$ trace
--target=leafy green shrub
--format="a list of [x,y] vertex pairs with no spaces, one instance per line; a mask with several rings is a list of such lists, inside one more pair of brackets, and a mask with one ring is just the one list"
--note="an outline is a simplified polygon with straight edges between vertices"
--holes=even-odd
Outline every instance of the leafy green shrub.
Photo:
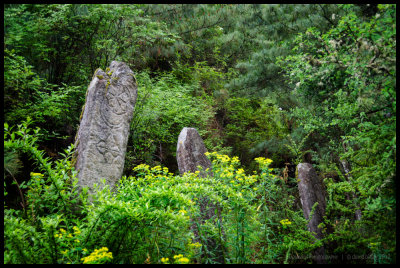
[[[17,130],[13,131],[5,122],[4,127],[4,149],[18,153],[25,152],[37,163],[38,170],[44,173],[31,172],[31,179],[24,185],[18,186],[23,189],[26,188],[27,192],[25,198],[26,203],[24,207],[24,213],[11,209],[6,209],[4,218],[5,226],[5,247],[8,249],[5,254],[5,262],[30,263],[36,263],[57,262],[56,244],[53,236],[56,228],[61,222],[68,225],[68,221],[64,217],[74,217],[77,198],[76,185],[77,181],[75,176],[76,172],[72,168],[69,160],[72,155],[73,146],[70,146],[66,151],[63,158],[52,163],[49,158],[44,157],[44,153],[37,149],[36,143],[38,139],[40,129],[38,128],[33,131],[29,128],[30,120],[28,120],[19,125]],[[26,250],[22,250],[28,243],[31,246]]]
[[224,104],[225,115],[224,120],[225,124],[224,128],[225,132],[225,145],[232,145],[232,155],[239,155],[245,166],[249,166],[251,160],[254,155],[262,155],[267,156],[275,160],[281,160],[281,156],[278,150],[270,150],[266,147],[259,144],[272,139],[283,139],[287,134],[287,128],[284,122],[284,115],[277,105],[268,99],[261,101],[249,98],[240,98],[230,97]]
[[42,140],[61,136],[59,134],[67,134],[65,129],[67,125],[75,126],[78,122],[78,117],[84,101],[83,87],[77,86],[71,86],[63,84],[59,86],[49,84],[45,79],[39,77],[32,67],[23,57],[18,55],[14,50],[10,51],[6,49],[5,54],[4,90],[5,95],[4,102],[4,107],[5,121],[11,126],[15,126],[24,120],[29,116],[32,120],[31,125],[41,127]]
[[193,98],[191,94],[197,84],[184,84],[178,81],[173,75],[169,74],[161,75],[158,79],[150,78],[149,73],[143,72],[136,75],[139,84],[138,99],[135,107],[135,111],[131,126],[131,133],[128,144],[128,150],[125,165],[125,174],[129,174],[134,166],[141,163],[145,163],[155,165],[162,163],[172,168],[177,165],[175,159],[177,137],[182,129],[187,126],[198,128],[202,136],[205,131],[205,127],[213,114],[211,108],[203,97]]

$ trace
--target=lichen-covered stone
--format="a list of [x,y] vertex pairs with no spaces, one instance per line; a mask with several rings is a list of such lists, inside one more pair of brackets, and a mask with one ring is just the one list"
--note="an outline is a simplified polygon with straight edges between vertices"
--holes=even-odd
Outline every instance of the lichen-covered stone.
[[122,62],[113,61],[109,67],[112,72],[111,77],[101,69],[97,69],[87,90],[86,101],[79,129],[76,136],[75,145],[75,167],[78,172],[78,183],[81,187],[88,186],[90,189],[95,183],[99,185],[101,179],[105,179],[107,184],[113,188],[122,175],[130,126],[137,97],[137,87],[132,70],[126,64]]

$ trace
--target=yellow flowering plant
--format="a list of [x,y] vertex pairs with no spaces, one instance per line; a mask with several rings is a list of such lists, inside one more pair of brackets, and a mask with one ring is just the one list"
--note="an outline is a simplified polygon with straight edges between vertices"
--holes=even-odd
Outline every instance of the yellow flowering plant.
[[61,254],[59,260],[58,258],[59,263],[80,263],[79,256],[84,256],[88,253],[87,249],[82,247],[83,236],[82,236],[80,228],[77,226],[73,226],[71,233],[63,228],[59,228],[59,230],[54,233],[54,238],[58,249]]
[[165,264],[169,264],[169,258],[167,258],[163,257],[162,259],[161,257],[161,262]]
[[112,252],[109,252],[108,248],[107,247],[103,247],[99,249],[95,249],[89,256],[81,258],[81,260],[83,263],[84,264],[103,264],[108,262],[112,260],[113,259]]
[[288,219],[284,219],[279,222],[283,225],[281,226],[286,226],[291,224],[293,223],[288,220]]
[[287,219],[284,219],[280,221],[280,223],[282,226],[282,227],[284,230],[288,228],[288,226],[292,224],[292,222]]
[[189,258],[185,257],[181,254],[177,254],[179,255],[176,255],[173,257],[174,263],[179,264],[188,264],[190,262]]

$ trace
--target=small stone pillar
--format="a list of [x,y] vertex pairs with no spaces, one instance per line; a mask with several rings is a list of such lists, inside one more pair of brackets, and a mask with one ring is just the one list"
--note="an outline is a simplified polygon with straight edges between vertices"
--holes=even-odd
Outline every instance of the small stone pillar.
[[204,170],[198,175],[205,178],[208,174],[212,176],[212,173],[204,171],[207,169],[211,170],[212,165],[210,160],[206,156],[205,154],[207,150],[201,137],[195,128],[189,128],[185,127],[182,130],[178,138],[177,151],[177,158],[178,166],[180,174],[184,174],[186,172],[191,172],[193,173],[198,170],[197,166],[201,166]]
[[113,188],[122,175],[130,126],[137,97],[137,86],[133,72],[125,63],[121,62],[113,61],[106,71],[97,69],[87,90],[85,105],[82,112],[80,124],[75,141],[75,150],[73,161],[78,172],[78,184],[82,187],[89,186],[90,193],[94,183],[100,185],[100,179],[105,179],[107,184]]
[[[301,163],[297,165],[298,181],[298,187],[300,198],[301,203],[303,210],[304,217],[309,220],[311,211],[314,204],[318,201],[318,204],[315,209],[311,220],[309,221],[308,228],[318,240],[323,238],[322,230],[317,226],[323,222],[323,217],[325,214],[326,203],[325,200],[324,188],[321,181],[318,177],[312,165],[308,163]],[[318,263],[324,263],[324,248],[320,247],[314,252],[315,256],[314,260]]]

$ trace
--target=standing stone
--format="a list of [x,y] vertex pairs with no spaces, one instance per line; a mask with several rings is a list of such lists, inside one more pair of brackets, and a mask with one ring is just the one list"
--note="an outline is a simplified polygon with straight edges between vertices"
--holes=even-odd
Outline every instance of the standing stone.
[[[179,171],[181,175],[187,172],[193,173],[198,170],[198,166],[203,167],[199,174],[199,177],[213,176],[211,171],[212,165],[210,160],[205,155],[207,150],[201,137],[195,128],[186,128],[185,126],[182,130],[178,138],[177,153],[176,153]],[[200,207],[200,219],[195,219],[192,223],[191,229],[195,235],[195,242],[200,242],[199,235],[199,231],[197,227],[196,220],[198,221],[200,225],[204,224],[206,220],[216,218],[215,211],[220,211],[218,204],[211,202],[209,198],[204,196],[197,199]],[[206,240],[206,246],[209,251],[216,253],[216,256],[207,255],[206,257],[213,260],[218,263],[225,263],[222,245],[219,243],[217,238],[208,236]],[[223,221],[219,218],[220,223]]]
[[106,72],[100,69],[96,70],[87,91],[86,101],[81,118],[80,126],[75,139],[75,168],[78,172],[78,184],[82,187],[88,186],[90,189],[95,183],[100,186],[100,180],[105,179],[107,185],[113,188],[122,175],[130,126],[133,115],[134,107],[137,97],[137,85],[132,71],[125,63],[121,62],[113,61]]
[[[208,174],[204,171],[208,168],[210,171],[212,166],[210,161],[205,155],[207,150],[201,137],[195,128],[189,128],[185,127],[182,130],[178,138],[177,151],[177,158],[178,166],[180,174],[184,174],[186,172],[191,172],[193,173],[198,170],[197,166],[200,166],[205,170],[199,174],[202,177],[204,177]],[[210,172],[209,175],[213,175]]]
[[[301,163],[297,165],[298,179],[298,187],[299,191],[300,199],[302,205],[304,217],[309,220],[311,211],[314,204],[318,202],[308,226],[309,231],[313,233],[315,237],[319,240],[323,238],[322,230],[317,226],[323,222],[323,217],[325,214],[326,203],[325,200],[324,189],[322,183],[319,179],[312,165],[308,163]],[[323,262],[324,248],[320,247],[314,252],[315,256],[314,258],[318,264]]]

